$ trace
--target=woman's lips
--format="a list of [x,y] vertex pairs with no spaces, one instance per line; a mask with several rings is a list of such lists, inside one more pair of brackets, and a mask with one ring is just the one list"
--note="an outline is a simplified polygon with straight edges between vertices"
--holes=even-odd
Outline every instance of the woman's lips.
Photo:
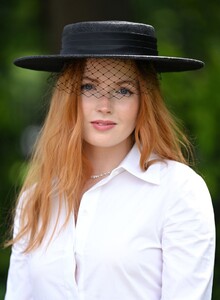
[[108,120],[94,120],[96,121],[92,121],[91,123],[94,128],[98,130],[103,131],[111,129],[115,127],[116,125],[116,123],[112,121]]

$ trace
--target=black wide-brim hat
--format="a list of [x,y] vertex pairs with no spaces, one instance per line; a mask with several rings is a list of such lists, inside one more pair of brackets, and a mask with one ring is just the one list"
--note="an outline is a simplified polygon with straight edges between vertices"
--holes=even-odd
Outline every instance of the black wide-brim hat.
[[60,54],[51,55],[28,56],[19,58],[14,61],[14,65],[24,68],[33,70],[53,72],[60,72],[65,65],[78,58],[118,58],[140,60],[151,62],[154,66],[157,72],[176,72],[194,70],[202,68],[204,65],[203,61],[189,58],[162,56],[158,55],[157,44],[157,40],[154,29],[151,25],[122,21],[95,21],[91,22],[81,22],[70,24],[65,26],[62,35],[62,45]]

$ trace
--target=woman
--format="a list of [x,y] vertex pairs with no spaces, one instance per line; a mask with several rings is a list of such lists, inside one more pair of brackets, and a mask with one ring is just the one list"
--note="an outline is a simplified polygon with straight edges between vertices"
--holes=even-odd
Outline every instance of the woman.
[[158,56],[156,38],[152,25],[116,21],[111,22],[86,22],[71,24],[64,28],[62,49],[59,55],[23,57],[14,61],[16,65],[28,69],[58,72],[59,76],[53,94],[50,108],[35,151],[26,180],[20,194],[15,217],[13,244],[7,285],[6,300],[17,299],[37,299],[134,300],[207,300],[211,299],[215,238],[214,219],[210,196],[203,179],[187,166],[187,160],[182,153],[190,152],[187,139],[177,126],[166,108],[161,95],[157,74],[163,72],[194,70],[203,67],[202,61],[192,59]]

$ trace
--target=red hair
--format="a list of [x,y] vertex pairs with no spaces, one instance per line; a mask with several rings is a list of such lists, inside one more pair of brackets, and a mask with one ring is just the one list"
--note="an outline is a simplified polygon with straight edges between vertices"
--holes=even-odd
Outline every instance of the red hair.
[[[147,168],[146,162],[150,154],[154,152],[162,159],[169,159],[181,162],[182,163],[187,164],[193,155],[191,145],[185,134],[182,131],[177,124],[177,122],[167,108],[161,93],[160,85],[158,77],[154,69],[151,65],[145,65],[137,61],[137,67],[139,71],[139,82],[141,98],[140,107],[135,130],[135,140],[141,152],[140,165],[143,170]],[[183,153],[187,154],[186,158]]]

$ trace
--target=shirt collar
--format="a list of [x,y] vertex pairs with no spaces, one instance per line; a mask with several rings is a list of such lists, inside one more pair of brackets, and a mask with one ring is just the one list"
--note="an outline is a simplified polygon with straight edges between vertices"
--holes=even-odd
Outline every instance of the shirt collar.
[[[128,154],[125,158],[121,163],[112,173],[119,173],[124,170],[135,176],[140,179],[153,184],[159,185],[160,183],[161,162],[157,162],[152,164],[146,171],[143,171],[140,167],[139,163],[140,157],[140,152],[136,144],[134,144],[134,145]],[[155,159],[159,158],[156,154],[152,153],[148,159],[148,161]]]

